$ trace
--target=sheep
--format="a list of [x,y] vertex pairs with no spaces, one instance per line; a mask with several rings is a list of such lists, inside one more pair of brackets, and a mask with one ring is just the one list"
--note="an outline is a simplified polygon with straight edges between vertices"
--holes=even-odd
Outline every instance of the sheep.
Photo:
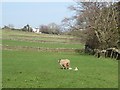
[[60,65],[62,69],[69,69],[70,65],[70,60],[66,59],[59,59],[58,62]]

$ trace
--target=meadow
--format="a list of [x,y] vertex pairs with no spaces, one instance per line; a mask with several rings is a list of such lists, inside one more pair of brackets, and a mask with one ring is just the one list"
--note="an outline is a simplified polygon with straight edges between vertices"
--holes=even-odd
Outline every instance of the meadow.
[[[113,59],[107,58],[102,58],[104,57],[98,58],[94,57],[94,56],[72,52],[57,52],[39,51],[19,50],[14,50],[14,48],[11,50],[7,50],[3,48],[2,51],[2,84],[3,88],[117,88],[118,86],[118,61]],[[14,31],[12,31],[6,30],[2,32],[2,45],[15,46],[27,46],[49,48],[84,48],[84,45],[79,41],[77,41],[76,37],[69,36],[65,35],[50,35],[42,34],[40,35],[28,32]],[[61,70],[57,60],[61,58],[68,58],[71,62],[71,67],[73,68],[78,67],[79,71],[69,70]],[[46,41],[44,43],[37,40],[42,40]],[[50,40],[51,42],[48,41]],[[73,42],[70,41],[72,40]]]

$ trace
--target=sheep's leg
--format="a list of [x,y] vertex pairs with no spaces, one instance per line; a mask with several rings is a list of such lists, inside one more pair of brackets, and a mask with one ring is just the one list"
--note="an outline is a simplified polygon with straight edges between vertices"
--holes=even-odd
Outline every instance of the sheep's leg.
[[61,66],[63,70],[65,68],[66,67],[62,64]]
[[68,69],[67,63],[64,64],[65,69]]
[[69,69],[69,65],[70,67],[69,63],[66,63],[66,68]]

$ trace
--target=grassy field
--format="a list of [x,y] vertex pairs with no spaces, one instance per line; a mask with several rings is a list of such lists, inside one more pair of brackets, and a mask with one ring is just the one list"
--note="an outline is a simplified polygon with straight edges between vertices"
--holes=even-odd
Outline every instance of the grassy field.
[[46,41],[50,42],[54,43],[52,42],[57,43],[71,43],[71,42],[75,44],[75,43],[79,43],[80,45],[80,41],[79,38],[73,37],[74,36],[64,35],[55,35],[43,34],[39,34],[27,32],[17,31],[4,30],[2,36],[4,39],[12,39],[25,40],[26,42],[26,40],[30,41],[34,40],[34,41],[38,40],[36,41],[43,41],[48,42]]
[[47,41],[47,43],[33,42],[20,41],[12,40],[3,40],[3,45],[16,46],[28,46],[37,47],[50,48],[77,48],[75,49],[83,48],[83,46],[79,44],[70,44],[56,43],[48,43]]
[[[25,51],[19,50],[21,51],[11,50],[4,50],[3,48],[2,53],[2,76],[3,74],[2,80],[2,84],[4,88],[117,88],[118,86],[118,61],[107,58],[99,58],[99,59],[93,56],[83,54],[79,54],[74,52],[59,52],[33,51]],[[69,42],[71,41],[70,37],[71,38],[73,39],[77,37],[47,35],[42,34],[40,35],[36,34],[17,31],[12,31],[6,32],[8,31],[3,31],[3,47],[4,45],[13,46],[25,46],[23,45],[32,46],[37,46],[46,48],[82,48],[83,46],[80,42],[80,47],[76,44]],[[57,60],[61,58],[66,58],[70,59],[72,68],[78,67],[79,71],[69,70],[61,70],[57,61]],[[40,38],[44,38],[45,41],[51,40],[56,42],[57,43],[45,42],[44,45],[42,46],[43,43],[39,42],[30,42],[29,40],[32,38],[24,37],[26,36],[34,36],[34,40],[38,40]],[[9,37],[13,38],[13,36],[17,38],[23,39],[21,40],[28,38],[27,42],[18,40],[9,40]],[[64,43],[62,42],[66,40],[67,37],[67,44],[62,44]],[[59,44],[56,40],[57,37],[59,42]],[[24,36],[23,37],[21,38],[20,35]],[[55,38],[55,40],[54,40],[54,36]]]
[[51,48],[79,48],[77,49],[82,48],[85,46],[81,43],[80,42],[79,40],[78,43],[75,43],[78,38],[73,37],[69,36],[61,35],[55,35],[39,34],[39,35],[34,33],[24,32],[18,31],[14,31],[4,30],[3,33],[2,39],[3,45],[16,46],[27,46],[36,47]]
[[0,77],[0,90],[2,87],[2,51],[1,47],[2,41],[2,30],[0,30],[0,74],[1,72]]

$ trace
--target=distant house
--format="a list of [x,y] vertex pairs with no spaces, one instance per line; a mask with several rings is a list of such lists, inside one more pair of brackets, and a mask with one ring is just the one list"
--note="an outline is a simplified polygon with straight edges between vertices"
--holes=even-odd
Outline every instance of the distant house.
[[38,33],[41,34],[40,29],[38,28],[32,28],[32,32]]

